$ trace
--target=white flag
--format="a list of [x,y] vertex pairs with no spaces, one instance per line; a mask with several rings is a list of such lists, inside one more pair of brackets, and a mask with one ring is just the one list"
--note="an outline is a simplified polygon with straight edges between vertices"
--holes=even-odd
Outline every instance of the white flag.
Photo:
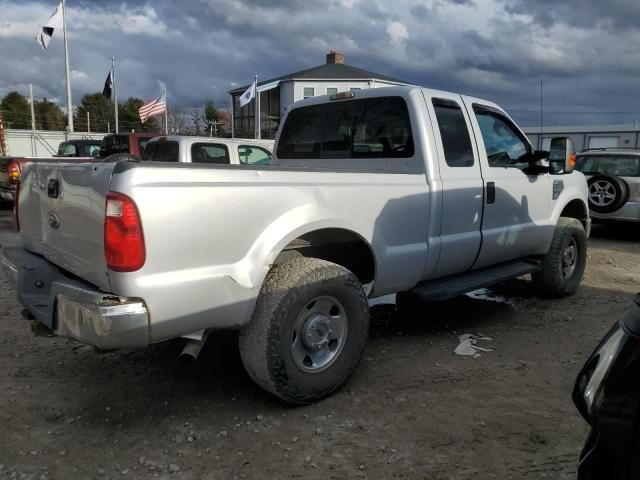
[[63,10],[62,1],[61,1],[54,12],[51,15],[46,23],[36,35],[36,39],[41,46],[46,51],[50,40],[55,30],[62,29],[63,23]]
[[239,100],[240,104],[240,107],[244,107],[247,104],[255,97],[256,93],[257,83],[257,79],[254,79],[254,80],[247,90],[241,95]]

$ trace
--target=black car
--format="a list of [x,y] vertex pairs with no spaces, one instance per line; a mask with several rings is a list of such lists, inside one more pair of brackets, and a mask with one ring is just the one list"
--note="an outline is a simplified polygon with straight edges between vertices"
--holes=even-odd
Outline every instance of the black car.
[[592,428],[581,453],[578,480],[628,480],[640,478],[640,294],[635,297],[635,304],[620,320],[615,323],[584,366],[577,379],[573,394],[573,400],[581,414]]

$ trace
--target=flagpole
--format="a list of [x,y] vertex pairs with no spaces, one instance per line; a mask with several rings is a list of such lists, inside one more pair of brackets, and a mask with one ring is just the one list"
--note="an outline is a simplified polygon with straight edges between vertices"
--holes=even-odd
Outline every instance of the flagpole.
[[166,88],[164,89],[165,107],[165,135],[169,136],[168,127],[168,110],[167,95]]
[[[235,138],[235,125],[234,127],[235,121],[235,99],[233,95],[234,94],[230,92],[231,98],[231,139]],[[233,87],[232,85],[229,86]]]
[[256,123],[255,138],[260,140],[261,136],[260,113],[260,95],[257,88],[258,84],[258,75],[256,74],[254,79],[255,85],[255,96],[256,108],[255,106],[256,114]]
[[119,123],[118,102],[115,72],[115,58],[116,57],[112,56],[112,65],[111,76],[113,93],[114,97],[115,111],[115,133],[119,133]]
[[69,56],[67,36],[66,13],[66,9],[65,0],[62,0],[63,31],[64,43],[65,65],[67,100],[68,126],[69,132],[74,132],[73,113],[72,101],[71,92],[70,75]]

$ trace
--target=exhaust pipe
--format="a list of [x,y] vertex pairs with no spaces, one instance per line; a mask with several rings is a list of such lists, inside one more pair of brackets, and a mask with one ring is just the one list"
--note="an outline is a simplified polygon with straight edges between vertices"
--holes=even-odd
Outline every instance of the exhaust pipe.
[[180,359],[186,363],[190,363],[195,362],[199,355],[206,341],[207,337],[203,336],[202,340],[188,340],[181,353],[179,356]]

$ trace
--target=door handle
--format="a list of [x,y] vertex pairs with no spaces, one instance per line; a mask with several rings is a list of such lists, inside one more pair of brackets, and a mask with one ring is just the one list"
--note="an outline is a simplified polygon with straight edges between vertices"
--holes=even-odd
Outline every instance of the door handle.
[[59,181],[56,179],[50,179],[47,185],[47,189],[48,197],[54,199],[58,198],[59,194]]
[[494,204],[495,202],[495,182],[487,182],[486,185],[486,192],[487,204]]

